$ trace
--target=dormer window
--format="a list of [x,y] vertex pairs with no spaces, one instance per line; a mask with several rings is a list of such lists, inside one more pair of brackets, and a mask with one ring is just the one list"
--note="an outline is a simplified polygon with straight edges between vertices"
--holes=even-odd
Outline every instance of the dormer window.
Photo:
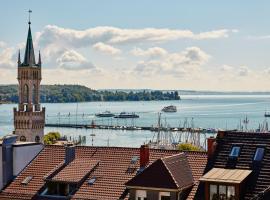
[[240,151],[241,148],[238,146],[233,146],[233,147],[230,153],[229,157],[231,158],[235,158],[239,157]]
[[254,159],[252,160],[257,161],[261,161],[263,158],[265,149],[261,147],[258,147],[256,150],[254,157]]

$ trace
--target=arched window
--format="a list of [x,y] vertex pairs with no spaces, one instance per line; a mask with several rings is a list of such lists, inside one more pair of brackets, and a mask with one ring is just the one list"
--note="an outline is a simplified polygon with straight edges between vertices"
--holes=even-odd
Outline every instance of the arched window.
[[37,95],[37,91],[36,86],[37,85],[33,84],[32,95],[32,100],[33,104],[34,104],[38,103],[36,102],[37,98],[36,99]]
[[40,141],[40,137],[38,136],[35,137],[35,142],[39,143]]
[[21,136],[20,139],[20,141],[25,142],[26,141],[26,137],[25,136]]
[[24,99],[24,103],[28,103],[29,101],[29,88],[27,84],[24,85],[23,93]]

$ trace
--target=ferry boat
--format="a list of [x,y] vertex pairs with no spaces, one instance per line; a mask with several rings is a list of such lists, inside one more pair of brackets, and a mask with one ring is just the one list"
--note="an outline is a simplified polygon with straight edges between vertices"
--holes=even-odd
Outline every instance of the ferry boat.
[[177,110],[176,106],[170,105],[171,106],[167,106],[162,109],[163,112],[177,112]]
[[139,118],[139,115],[138,115],[134,113],[130,113],[122,112],[118,115],[115,115],[114,118]]
[[264,117],[270,117],[270,113],[269,112],[265,112]]
[[107,111],[100,113],[94,115],[97,117],[113,117],[116,115],[114,114],[109,111]]

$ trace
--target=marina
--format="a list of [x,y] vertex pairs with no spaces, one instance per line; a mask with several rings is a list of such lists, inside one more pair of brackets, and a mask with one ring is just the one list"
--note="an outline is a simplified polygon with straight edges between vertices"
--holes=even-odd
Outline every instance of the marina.
[[[178,112],[172,113],[161,112],[161,126],[160,131],[167,133],[171,132],[177,139],[181,134],[183,142],[187,136],[184,135],[193,132],[197,133],[201,132],[202,138],[209,137],[218,130],[251,130],[256,131],[257,129],[264,130],[268,130],[268,118],[264,116],[265,110],[269,109],[270,101],[270,96],[266,95],[181,95],[182,101],[151,101],[129,102],[100,102],[78,103],[48,104],[42,104],[47,109],[45,133],[56,131],[74,140],[78,140],[79,136],[86,136],[86,145],[91,145],[92,138],[90,135],[95,133],[93,145],[105,146],[109,145],[137,147],[143,143],[153,140],[153,136],[158,133],[158,115],[163,107],[173,104],[177,107]],[[13,116],[11,111],[15,105],[13,104],[2,104],[0,107],[0,125],[1,123],[0,136],[13,131]],[[99,117],[94,114],[102,113],[106,110],[113,114],[119,114],[124,111],[131,113],[135,111],[136,107],[136,113],[141,117],[137,118],[122,119],[111,117]],[[202,146],[205,140],[201,139]],[[245,125],[244,121],[248,122]],[[245,120],[246,116],[248,120]],[[94,121],[94,127],[92,126]]]

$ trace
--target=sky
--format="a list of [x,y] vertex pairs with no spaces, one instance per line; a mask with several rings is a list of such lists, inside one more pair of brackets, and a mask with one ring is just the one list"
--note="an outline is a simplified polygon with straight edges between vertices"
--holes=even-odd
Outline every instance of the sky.
[[147,0],[128,1],[124,0],[79,0],[75,1],[53,0],[42,1],[38,0],[1,0],[0,10],[0,84],[12,84],[17,83],[17,57],[19,48],[23,57],[28,27],[28,10],[32,9],[31,20],[31,26],[36,57],[41,51],[43,76],[42,84],[80,84],[95,89],[173,89],[223,91],[270,91],[270,1],[235,0],[219,1],[210,0],[200,1],[191,0],[187,1],[181,0]]

